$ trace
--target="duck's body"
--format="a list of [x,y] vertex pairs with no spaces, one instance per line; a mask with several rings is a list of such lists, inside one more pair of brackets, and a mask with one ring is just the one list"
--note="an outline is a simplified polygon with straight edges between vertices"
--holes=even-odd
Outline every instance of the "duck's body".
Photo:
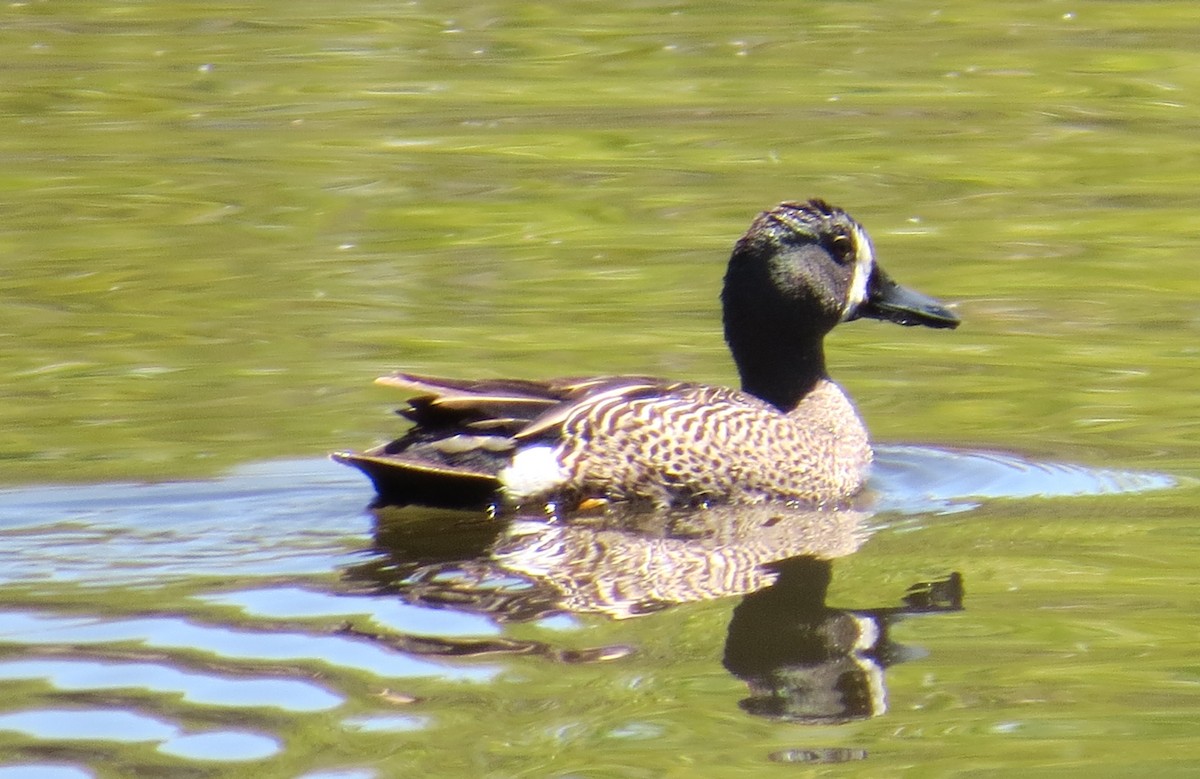
[[[866,431],[846,396],[836,384],[824,379],[787,415],[756,397],[737,390],[639,377],[609,377],[539,383],[470,382],[395,373],[378,381],[416,394],[401,413],[416,423],[407,436],[362,454],[339,454],[334,457],[369,474],[384,502],[471,506],[500,499],[514,505],[555,503],[571,506],[590,499],[623,501],[644,500],[660,506],[716,501],[753,502],[775,498],[817,503],[838,502],[859,490],[871,458]],[[819,457],[804,457],[803,452],[821,453]]]
[[959,320],[934,301],[896,285],[877,267],[867,233],[844,212],[819,201],[784,204],[759,216],[733,250],[723,294],[726,336],[742,376],[742,391],[642,377],[609,377],[547,381],[466,381],[402,374],[383,377],[378,382],[411,392],[410,404],[399,412],[415,424],[402,438],[363,453],[337,453],[333,458],[362,470],[373,480],[381,502],[461,507],[492,505],[525,506],[554,504],[567,510],[588,501],[647,501],[659,506],[722,502],[798,501],[812,505],[839,505],[861,489],[872,456],[865,428],[845,393],[825,373],[822,339],[839,322],[864,316],[935,327],[955,327]]

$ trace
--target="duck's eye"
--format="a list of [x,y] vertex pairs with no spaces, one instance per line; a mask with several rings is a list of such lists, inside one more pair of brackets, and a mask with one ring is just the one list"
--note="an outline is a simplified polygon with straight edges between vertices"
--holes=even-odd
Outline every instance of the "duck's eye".
[[852,260],[854,245],[853,239],[849,235],[842,233],[837,233],[830,237],[827,248],[836,260],[840,263],[845,263]]

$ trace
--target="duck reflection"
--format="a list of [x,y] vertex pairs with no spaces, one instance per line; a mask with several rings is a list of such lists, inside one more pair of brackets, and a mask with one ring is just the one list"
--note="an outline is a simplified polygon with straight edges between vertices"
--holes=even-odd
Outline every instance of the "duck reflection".
[[734,610],[725,647],[724,666],[749,685],[751,696],[739,703],[748,713],[776,719],[815,724],[834,724],[881,715],[887,710],[884,668],[921,654],[889,640],[888,628],[899,616],[915,613],[962,610],[962,577],[957,572],[940,581],[915,583],[904,597],[905,606],[852,611],[827,606],[825,601],[832,574],[832,562],[811,557],[796,557],[766,565],[777,575],[773,585],[746,596]]
[[[883,669],[914,654],[888,639],[888,626],[903,614],[962,609],[962,582],[957,573],[942,581],[913,585],[900,606],[851,611],[825,605],[834,559],[854,553],[866,539],[867,512],[850,509],[814,511],[776,503],[685,511],[599,515],[556,522],[522,518],[501,522],[457,513],[389,509],[378,512],[372,559],[346,570],[347,579],[376,592],[392,593],[410,603],[488,615],[498,622],[525,621],[560,614],[602,614],[615,619],[625,619],[686,603],[743,595],[730,623],[724,653],[724,667],[747,684],[751,695],[740,704],[750,714],[798,722],[831,723],[876,716],[886,711]],[[453,656],[532,652],[566,662],[592,662],[617,658],[633,650],[622,646],[566,651],[538,642],[520,640],[377,636],[348,628],[344,631],[383,641],[405,652]]]

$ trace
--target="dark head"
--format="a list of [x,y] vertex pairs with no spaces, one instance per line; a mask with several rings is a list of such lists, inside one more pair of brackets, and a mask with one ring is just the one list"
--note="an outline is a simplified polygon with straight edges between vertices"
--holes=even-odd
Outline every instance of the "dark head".
[[826,374],[822,342],[825,335],[840,322],[861,318],[875,318],[905,325],[952,328],[959,324],[958,318],[937,301],[896,284],[876,263],[872,244],[865,230],[844,211],[817,199],[805,203],[787,202],[759,215],[735,247],[729,263],[722,295],[725,335],[741,375],[744,390],[788,411]]

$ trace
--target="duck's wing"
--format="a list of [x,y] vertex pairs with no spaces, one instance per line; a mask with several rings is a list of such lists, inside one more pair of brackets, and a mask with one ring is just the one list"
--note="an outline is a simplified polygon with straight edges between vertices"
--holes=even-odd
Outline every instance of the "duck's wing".
[[677,385],[642,376],[614,376],[558,379],[542,382],[516,379],[464,380],[396,372],[378,379],[375,383],[409,392],[407,404],[396,412],[414,424],[402,437],[362,453],[340,452],[333,455],[334,460],[360,469],[372,480],[382,502],[461,507],[471,507],[492,502],[501,486],[498,475],[522,443],[534,440],[553,440],[561,431],[561,424],[574,412],[598,400],[620,396],[639,396]]
[[376,379],[377,384],[412,392],[405,407],[396,412],[414,422],[418,428],[462,428],[462,432],[478,432],[509,435],[519,440],[550,436],[566,417],[583,405],[614,396],[634,396],[662,392],[677,385],[646,376],[609,376],[557,379],[546,381],[507,379],[471,381],[402,373],[396,373]]
[[479,432],[511,435],[564,399],[565,395],[554,383],[507,379],[472,381],[403,373],[395,373],[377,379],[375,383],[410,393],[406,406],[396,412],[415,423],[417,428]]
[[566,380],[562,387],[566,394],[561,401],[546,409],[514,434],[514,438],[520,441],[546,437],[555,438],[566,418],[586,407],[607,400],[618,398],[631,398],[666,394],[684,385],[644,376],[610,376],[576,380]]

